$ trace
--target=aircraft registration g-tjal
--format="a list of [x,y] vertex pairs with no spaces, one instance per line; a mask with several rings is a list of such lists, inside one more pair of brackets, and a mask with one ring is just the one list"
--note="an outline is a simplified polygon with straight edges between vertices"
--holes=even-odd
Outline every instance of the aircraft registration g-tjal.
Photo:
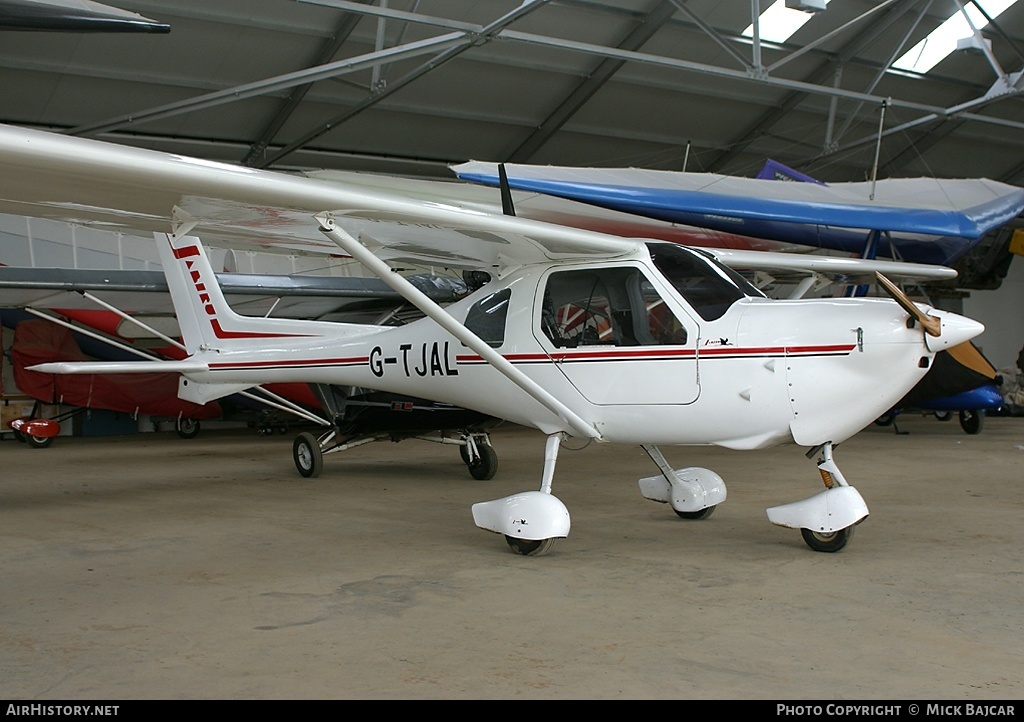
[[[768,299],[712,253],[668,243],[616,237],[433,201],[417,200],[306,178],[0,125],[0,211],[154,233],[188,356],[180,361],[43,364],[33,370],[58,373],[177,371],[180,375],[179,397],[201,404],[262,383],[302,382],[373,388],[451,403],[540,430],[548,436],[539,488],[473,506],[474,521],[482,528],[503,535],[513,552],[542,555],[570,530],[569,512],[552,491],[558,451],[565,437],[641,445],[658,467],[658,474],[638,480],[644,497],[668,504],[681,518],[704,519],[726,499],[726,484],[713,470],[670,467],[659,447],[712,444],[743,451],[795,443],[816,460],[824,488],[806,499],[767,509],[770,522],[799,530],[812,550],[833,552],[843,548],[869,508],[836,466],[832,449],[882,415],[924,376],[938,351],[955,349],[984,330],[976,321],[912,302],[894,285],[879,277],[892,298]],[[426,315],[402,327],[241,316],[226,304],[200,238],[226,237],[296,249],[347,254],[362,263]],[[485,272],[487,281],[467,297],[442,309],[392,268],[409,263]],[[941,279],[956,275],[951,269],[889,262],[786,256],[792,264]],[[318,475],[331,430],[320,437],[302,433],[294,443],[295,463],[304,476]]]

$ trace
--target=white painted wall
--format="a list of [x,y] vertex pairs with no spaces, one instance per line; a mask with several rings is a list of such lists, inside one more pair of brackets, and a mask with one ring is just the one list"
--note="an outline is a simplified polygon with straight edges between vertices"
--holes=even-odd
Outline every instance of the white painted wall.
[[1007,275],[999,289],[992,291],[972,291],[964,301],[964,314],[985,324],[987,330],[974,342],[997,369],[1016,366],[1017,358],[1024,343],[1024,257],[1014,256]]

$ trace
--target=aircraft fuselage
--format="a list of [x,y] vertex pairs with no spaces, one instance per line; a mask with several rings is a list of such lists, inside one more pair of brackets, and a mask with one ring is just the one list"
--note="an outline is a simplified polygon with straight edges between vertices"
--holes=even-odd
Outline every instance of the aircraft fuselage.
[[[656,263],[643,251],[632,258],[596,263],[561,263],[512,271],[446,309],[513,365],[592,425],[606,441],[651,444],[714,444],[737,449],[756,449],[789,442],[810,446],[847,439],[886,411],[925,375],[934,353],[919,328],[908,328],[906,312],[889,299],[768,300],[700,255]],[[199,323],[214,326],[193,358],[207,362],[207,370],[187,373],[198,401],[209,384],[304,382],[357,386],[424,397],[455,404],[552,433],[565,428],[561,420],[429,317],[395,328],[248,318],[231,315],[206,293],[205,279],[192,275]],[[979,323],[933,310],[943,320],[946,346],[980,333]],[[679,263],[689,268],[679,277]]]

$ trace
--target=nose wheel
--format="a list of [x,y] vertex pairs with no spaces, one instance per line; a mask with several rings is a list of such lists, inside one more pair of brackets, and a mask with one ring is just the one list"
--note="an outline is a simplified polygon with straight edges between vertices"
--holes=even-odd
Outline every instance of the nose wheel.
[[847,528],[828,533],[818,532],[805,528],[801,529],[802,536],[806,544],[814,551],[830,553],[837,552],[846,546],[847,542],[853,537],[854,527],[847,527]]

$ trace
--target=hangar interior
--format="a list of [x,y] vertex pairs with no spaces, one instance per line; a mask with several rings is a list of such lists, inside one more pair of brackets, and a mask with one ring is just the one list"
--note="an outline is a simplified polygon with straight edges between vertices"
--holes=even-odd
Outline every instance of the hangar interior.
[[[826,183],[894,178],[986,178],[1013,185],[1024,185],[1022,89],[1024,7],[1014,1],[812,0],[705,2],[698,0],[381,1],[293,0],[121,2],[111,18],[58,29],[52,16],[33,12],[39,3],[9,2],[0,51],[0,122],[253,167],[289,171],[333,169],[452,181],[451,166],[469,160],[588,167],[629,167],[752,177],[770,159]],[[981,239],[958,263],[959,281],[926,291],[932,303],[979,318],[988,329],[977,343],[997,368],[1013,371],[1024,334],[1024,320],[1003,310],[1021,306],[1024,272],[1010,249],[1015,222]],[[89,236],[80,229],[70,252],[61,228],[21,228],[18,217],[5,220],[5,265],[133,268],[153,264],[146,240],[136,244]],[[293,273],[317,264],[293,257],[265,262]],[[229,251],[231,265],[256,269],[261,261]]]
[[[558,489],[575,510],[569,551],[537,560],[497,552],[466,519],[470,504],[499,491],[472,486],[451,448],[367,445],[316,482],[295,477],[292,440],[270,431],[257,445],[246,431],[199,437],[187,451],[108,420],[85,439],[38,454],[0,442],[5,629],[0,636],[0,692],[10,699],[605,698],[1013,700],[1022,688],[1020,647],[1021,509],[1020,419],[1001,418],[977,436],[915,415],[893,429],[870,425],[843,450],[850,474],[872,499],[872,516],[853,553],[814,555],[764,520],[764,509],[818,473],[799,453],[775,449],[749,456],[716,447],[672,451],[689,463],[728,468],[732,511],[687,527],[661,506],[639,503],[635,480],[654,469],[638,449],[586,443],[564,450]],[[327,169],[456,183],[451,166],[471,160],[591,168],[638,168],[754,177],[769,159],[828,184],[891,178],[981,178],[1024,187],[1024,0],[112,0],[104,6],[58,0],[0,0],[0,123],[258,169],[298,173]],[[998,370],[1014,375],[1024,337],[1024,225],[1019,218],[985,236],[958,264],[959,282],[914,292],[987,325],[977,344]],[[0,266],[157,272],[152,238],[0,215]],[[350,263],[328,265],[315,256],[219,248],[216,266],[238,274],[365,275]],[[544,440],[528,428],[500,426],[498,489],[533,484],[544,462]],[[71,21],[39,9],[48,5],[84,13]],[[16,386],[5,363],[2,392]]]
[[[281,171],[329,168],[452,180],[451,165],[469,160],[588,167],[629,167],[753,176],[770,158],[826,183],[879,178],[987,178],[1013,185],[1024,185],[1024,115],[1021,104],[1024,8],[1008,0],[765,1],[637,0],[454,1],[241,0],[154,2],[118,3],[131,22],[95,32],[49,31],[27,11],[34,3],[11,2],[0,55],[0,122]],[[1021,321],[999,312],[1022,297],[1020,264],[1011,264],[1006,233],[981,244],[961,273],[960,291],[942,301],[976,316],[991,328],[980,344],[998,367],[1013,366],[1024,332]]]

